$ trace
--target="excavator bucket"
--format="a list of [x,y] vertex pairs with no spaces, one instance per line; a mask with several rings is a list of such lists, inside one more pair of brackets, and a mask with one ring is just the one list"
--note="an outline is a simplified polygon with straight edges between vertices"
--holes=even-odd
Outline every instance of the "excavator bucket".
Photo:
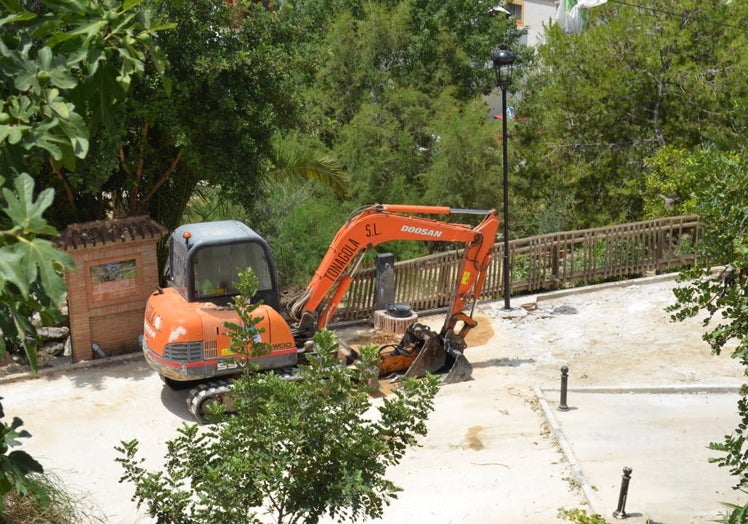
[[404,377],[420,378],[428,374],[440,374],[442,384],[448,384],[469,380],[472,374],[472,367],[462,353],[466,346],[461,337],[449,329],[443,337],[425,325],[417,323],[409,325],[400,343],[395,346],[386,346],[380,350],[380,376],[386,376],[392,373],[403,373]]
[[405,377],[414,377],[419,378],[424,376],[428,373],[435,373],[444,367],[447,355],[440,340],[437,336],[432,336],[427,339],[418,354],[405,373]]
[[463,354],[467,346],[461,331],[459,335],[450,329],[446,333],[443,340],[445,351],[448,356],[448,360],[451,364],[448,370],[442,370],[447,372],[442,377],[442,384],[448,384],[465,381],[470,379],[472,374],[472,366]]
[[461,382],[469,380],[472,374],[472,366],[463,354],[459,353],[454,359],[452,366],[446,374],[442,376],[441,383],[444,384],[449,384]]
[[461,351],[465,348],[464,341],[451,331],[443,338],[425,326],[419,324],[415,324],[410,326],[406,335],[410,340],[417,339],[423,341],[422,347],[403,376],[410,377],[422,377],[429,373],[442,373],[441,384],[450,384],[470,380],[472,373],[472,367]]
[[457,383],[470,380],[472,373],[472,366],[462,352],[453,352],[454,356],[445,350],[439,338],[431,338],[426,343],[408,369],[405,374],[406,377],[423,377],[427,373],[441,373],[441,384],[447,384]]

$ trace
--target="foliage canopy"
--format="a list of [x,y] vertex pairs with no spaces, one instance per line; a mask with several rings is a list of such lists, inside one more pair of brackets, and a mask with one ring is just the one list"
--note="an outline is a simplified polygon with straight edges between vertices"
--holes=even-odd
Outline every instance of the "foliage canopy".
[[[701,232],[697,247],[700,257],[697,266],[681,272],[679,278],[680,286],[675,289],[676,303],[669,308],[674,320],[678,320],[703,315],[703,324],[710,327],[703,337],[715,355],[727,350],[748,369],[748,293],[748,208],[745,195],[748,190],[748,164],[744,150],[728,155],[709,150],[701,150],[689,154],[683,153],[677,167],[683,185],[691,190],[688,199],[682,204],[700,215]],[[710,448],[721,453],[712,462],[729,469],[736,482],[736,487],[745,490],[748,485],[748,447],[746,429],[748,425],[748,386],[743,385],[738,406],[741,421],[732,433],[724,436],[722,441],[710,443]],[[745,514],[745,508],[728,505],[734,515]]]
[[736,28],[748,24],[748,7],[744,4],[719,0],[659,0],[643,8],[613,1],[591,11],[591,22],[580,35],[567,35],[556,26],[548,27],[544,44],[538,47],[536,64],[529,70],[516,111],[525,119],[517,125],[514,145],[517,192],[523,196],[521,205],[536,211],[571,197],[575,220],[569,229],[637,220],[643,218],[645,178],[650,167],[649,159],[665,146],[688,150],[704,145],[724,151],[745,143],[747,54],[735,50],[746,48],[746,32]]
[[147,12],[141,9],[143,0],[129,0],[123,3],[106,0],[91,0],[83,2],[3,2],[3,16],[0,21],[0,166],[5,174],[26,172],[33,173],[40,187],[61,187],[60,195],[72,206],[75,192],[87,189],[93,181],[77,179],[74,174],[80,163],[91,151],[91,142],[99,129],[108,127],[116,117],[135,78],[144,72],[147,62],[161,70],[164,63],[155,42],[155,33],[167,27],[152,24]]

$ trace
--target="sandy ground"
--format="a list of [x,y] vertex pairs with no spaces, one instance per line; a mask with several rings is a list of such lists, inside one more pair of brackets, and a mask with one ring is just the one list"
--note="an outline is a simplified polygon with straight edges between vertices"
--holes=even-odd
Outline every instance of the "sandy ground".
[[[713,464],[706,468],[719,474],[708,478],[700,471],[706,459],[686,446],[696,445],[700,451],[738,423],[730,408],[738,398],[734,391],[743,381],[743,369],[727,355],[713,356],[701,338],[703,328],[699,319],[673,324],[663,308],[673,302],[672,278],[655,278],[513,299],[511,312],[503,310],[503,302],[482,304],[476,313],[481,325],[469,335],[467,355],[474,368],[472,381],[443,387],[438,394],[427,437],[389,475],[404,490],[377,523],[559,523],[559,508],[582,508],[609,516],[616,505],[622,466],[634,463],[633,489],[647,491],[642,468],[636,461],[641,446],[618,453],[620,440],[631,442],[643,433],[667,448],[680,446],[680,475],[695,485],[685,488],[681,478],[668,493],[668,480],[659,480],[663,490],[656,499],[665,501],[681,492],[695,503],[686,520],[641,496],[630,499],[631,522],[680,523],[712,521],[723,500],[732,500],[731,479]],[[183,392],[169,391],[141,360],[94,368],[72,368],[21,381],[0,380],[0,395],[7,415],[20,417],[33,436],[23,447],[105,514],[105,522],[128,524],[151,521],[131,503],[132,487],[118,483],[120,472],[113,448],[120,440],[138,438],[144,455],[153,467],[162,463],[166,441],[188,417]],[[693,420],[693,427],[707,427],[703,435],[686,427],[660,399],[646,413],[655,413],[662,430],[693,436],[695,444],[656,438],[651,420],[635,426],[633,405],[645,404],[631,392],[658,387],[676,391],[718,387],[727,392],[727,419],[716,423]],[[557,412],[561,366],[569,367],[569,413]],[[344,338],[365,336],[367,329],[349,328],[340,333]],[[614,428],[622,422],[639,432],[630,437]],[[601,391],[616,395],[611,403],[589,395]],[[420,320],[438,327],[442,319],[437,316]],[[625,394],[634,404],[617,404]],[[708,405],[690,410],[716,411]],[[698,500],[687,489],[706,497]],[[616,442],[612,450],[602,444]]]

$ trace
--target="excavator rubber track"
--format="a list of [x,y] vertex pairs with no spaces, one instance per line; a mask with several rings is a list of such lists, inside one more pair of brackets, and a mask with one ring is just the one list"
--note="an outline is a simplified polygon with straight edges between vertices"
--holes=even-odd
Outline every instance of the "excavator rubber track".
[[188,396],[187,401],[188,410],[200,424],[207,424],[211,422],[209,412],[211,405],[224,404],[228,412],[232,406],[228,395],[232,379],[221,379],[200,384],[191,390]]
[[[229,395],[231,385],[235,377],[230,377],[202,383],[191,389],[186,400],[189,412],[193,415],[199,424],[209,424],[214,422],[210,415],[210,406],[222,403],[227,414],[233,413],[233,404]],[[298,372],[298,368],[283,368],[281,369],[268,371],[279,375],[283,380],[294,381],[299,380]]]

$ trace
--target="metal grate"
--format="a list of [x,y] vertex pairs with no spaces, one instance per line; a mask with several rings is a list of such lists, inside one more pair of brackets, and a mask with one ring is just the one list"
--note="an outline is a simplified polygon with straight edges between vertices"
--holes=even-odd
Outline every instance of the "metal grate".
[[167,344],[165,348],[164,357],[169,360],[176,362],[194,362],[203,360],[203,346],[201,342],[189,342],[187,343],[181,343]]
[[217,343],[216,339],[211,341],[206,341],[204,344],[204,356],[206,360],[213,359],[217,358]]

